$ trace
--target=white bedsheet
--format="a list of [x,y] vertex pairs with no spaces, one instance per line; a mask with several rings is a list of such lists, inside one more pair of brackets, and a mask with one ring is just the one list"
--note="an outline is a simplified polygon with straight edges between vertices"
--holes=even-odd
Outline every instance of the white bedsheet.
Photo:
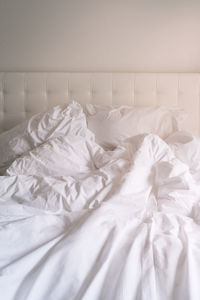
[[[47,174],[48,164],[44,168],[39,168],[38,163],[24,166],[22,157],[20,163],[14,162],[10,168],[10,175],[0,177],[0,210],[1,214],[0,249],[0,288],[2,300],[66,300],[130,300],[180,300],[200,300],[200,187],[199,183],[200,173],[200,140],[180,131],[164,141],[154,134],[136,136],[125,141],[114,150],[106,152],[89,137],[85,137],[92,165],[82,177],[78,172],[63,174],[63,164],[56,164],[59,159],[59,152],[54,143],[51,144],[52,155],[55,159],[56,170],[55,174]],[[36,160],[40,150],[31,157]],[[62,176],[58,175],[60,166]],[[69,151],[67,158],[72,159]]]

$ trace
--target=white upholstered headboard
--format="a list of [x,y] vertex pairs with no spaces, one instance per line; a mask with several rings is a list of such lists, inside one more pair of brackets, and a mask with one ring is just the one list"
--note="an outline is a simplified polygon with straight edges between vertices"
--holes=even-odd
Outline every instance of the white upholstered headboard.
[[75,100],[81,103],[97,103],[111,105],[120,105],[125,104],[129,105],[144,106],[162,105],[169,106],[179,106],[189,113],[189,118],[185,121],[184,128],[198,135],[200,134],[200,73],[124,73],[94,73],[40,72],[0,72],[0,132],[5,131],[36,113],[58,104],[66,102],[70,100]]

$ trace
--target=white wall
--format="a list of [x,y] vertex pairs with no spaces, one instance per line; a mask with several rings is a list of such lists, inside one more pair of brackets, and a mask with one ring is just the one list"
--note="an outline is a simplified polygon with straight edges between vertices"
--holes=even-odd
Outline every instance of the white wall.
[[191,72],[200,71],[200,0],[195,0],[0,0],[0,71],[19,70],[29,71],[39,70],[104,71],[114,70],[118,71],[129,70],[137,71],[176,72]]

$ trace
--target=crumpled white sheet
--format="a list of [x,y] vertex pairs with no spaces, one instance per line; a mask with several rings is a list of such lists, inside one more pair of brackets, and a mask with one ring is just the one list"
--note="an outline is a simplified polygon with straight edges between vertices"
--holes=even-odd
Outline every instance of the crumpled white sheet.
[[51,176],[63,176],[84,177],[91,171],[96,169],[93,159],[94,155],[103,149],[99,146],[93,141],[92,136],[86,134],[87,138],[82,136],[66,135],[68,136],[60,136],[50,140],[29,152],[20,157],[16,159],[6,171],[6,175],[28,175]]
[[[76,173],[59,176],[59,168],[56,164],[56,174],[47,175],[41,167],[36,173],[33,166],[21,168],[15,161],[12,166],[12,176],[0,176],[0,210],[1,214],[0,249],[0,290],[4,300],[16,299],[41,300],[45,299],[126,300],[133,299],[152,300],[199,300],[200,290],[199,280],[200,276],[200,188],[199,183],[200,169],[199,164],[200,140],[187,133],[179,132],[164,141],[154,134],[136,136],[125,141],[113,151],[104,151],[101,147],[95,146],[98,151],[94,151],[94,139],[85,137],[93,166],[82,176]],[[52,154],[59,159],[59,152],[52,147]]]
[[0,175],[3,175],[10,164],[18,157],[38,146],[53,138],[70,134],[80,136],[85,136],[87,130],[87,126],[86,117],[81,106],[78,102],[72,101],[69,104],[65,103],[61,105],[56,106],[52,108],[47,111],[36,114],[29,119],[7,131],[0,134]]

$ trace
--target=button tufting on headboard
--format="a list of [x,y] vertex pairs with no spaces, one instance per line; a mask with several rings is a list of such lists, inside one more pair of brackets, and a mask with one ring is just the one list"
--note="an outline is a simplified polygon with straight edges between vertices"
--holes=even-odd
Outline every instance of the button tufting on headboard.
[[19,72],[2,72],[0,75],[0,132],[5,131],[34,114],[38,112],[43,111],[55,105],[75,100],[83,104],[88,103],[96,103],[108,105],[143,105],[150,106],[154,105],[179,106],[189,113],[189,118],[185,121],[184,128],[196,134],[200,134],[200,74],[196,73],[119,73],[92,73],[42,72],[29,72],[25,73]]

